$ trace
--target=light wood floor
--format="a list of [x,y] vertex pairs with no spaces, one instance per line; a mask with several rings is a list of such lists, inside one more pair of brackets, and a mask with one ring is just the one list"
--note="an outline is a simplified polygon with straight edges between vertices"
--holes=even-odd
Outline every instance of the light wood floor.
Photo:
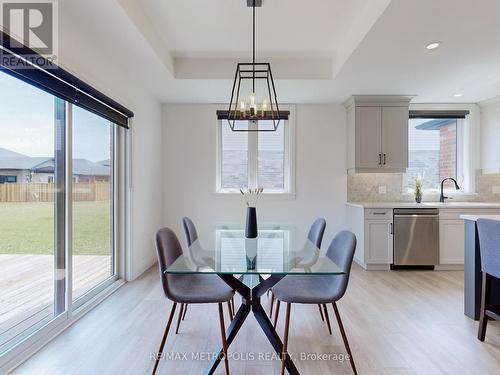
[[[497,321],[489,325],[485,343],[476,340],[477,324],[463,315],[463,272],[451,271],[429,272],[366,271],[354,266],[347,294],[338,304],[360,374],[500,374],[500,326]],[[151,371],[153,363],[150,356],[158,347],[171,304],[164,299],[160,286],[156,268],[152,268],[139,279],[126,285],[16,370],[14,374],[146,374]],[[171,353],[188,353],[188,360],[161,361],[159,374],[201,374],[207,362],[190,359],[193,352],[210,352],[220,345],[217,306],[191,305],[178,335],[172,331],[165,349]],[[294,353],[345,353],[336,324],[332,336],[328,335],[315,306],[293,305],[289,349]],[[264,375],[279,373],[280,365],[277,360],[244,360],[246,356],[274,353],[252,316],[245,324],[229,350],[241,360],[231,360],[230,364],[233,374]],[[296,361],[302,374],[351,374],[349,364],[332,361]],[[283,313],[279,328],[280,335],[283,330]],[[222,374],[223,366],[219,366],[218,374]]]

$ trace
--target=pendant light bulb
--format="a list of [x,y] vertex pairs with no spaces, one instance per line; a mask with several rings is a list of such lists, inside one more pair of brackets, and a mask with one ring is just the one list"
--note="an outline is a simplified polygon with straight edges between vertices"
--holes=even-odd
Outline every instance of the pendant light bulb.
[[267,99],[264,98],[262,102],[262,108],[264,111],[267,110]]
[[255,116],[256,114],[257,109],[256,107],[255,94],[253,91],[250,95],[250,102],[249,107],[251,116]]

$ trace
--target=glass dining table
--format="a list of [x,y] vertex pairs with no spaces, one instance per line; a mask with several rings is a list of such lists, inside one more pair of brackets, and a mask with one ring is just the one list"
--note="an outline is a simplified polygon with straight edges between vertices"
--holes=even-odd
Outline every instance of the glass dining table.
[[[309,240],[297,241],[297,232],[294,227],[281,225],[260,225],[257,238],[251,239],[245,237],[243,226],[216,226],[212,230],[215,245],[210,248],[204,248],[199,238],[164,272],[168,274],[216,274],[241,296],[242,302],[226,332],[227,343],[229,347],[251,311],[280,359],[282,355],[282,342],[261,304],[261,297],[285,276],[292,277],[296,275],[340,275],[345,273],[332,260]],[[213,375],[222,357],[223,349],[219,348],[205,372]],[[286,368],[290,374],[300,374],[290,356],[286,353]]]

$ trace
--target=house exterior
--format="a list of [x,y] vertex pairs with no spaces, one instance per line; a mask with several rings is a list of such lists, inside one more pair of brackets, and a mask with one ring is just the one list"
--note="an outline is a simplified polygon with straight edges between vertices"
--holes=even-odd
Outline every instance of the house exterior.
[[109,182],[110,178],[111,170],[110,166],[102,165],[98,163],[92,162],[86,159],[73,159],[73,182]]
[[[0,183],[53,183],[54,179],[55,161],[53,157],[32,157],[11,151],[4,148],[0,148]],[[111,168],[109,166],[93,162],[86,159],[73,159],[73,182],[77,183],[80,182],[88,183],[95,182],[108,182],[110,178]]]
[[40,175],[36,177],[32,175],[32,170],[34,166],[45,162],[52,158],[44,157],[31,157],[2,148],[0,148],[0,183],[16,183],[39,182],[47,182],[47,176]]
[[439,140],[438,165],[435,169],[439,172],[439,181],[440,181],[447,177],[457,178],[457,119],[436,119],[434,120],[428,121],[418,126],[417,129],[424,130],[432,130],[439,131]]

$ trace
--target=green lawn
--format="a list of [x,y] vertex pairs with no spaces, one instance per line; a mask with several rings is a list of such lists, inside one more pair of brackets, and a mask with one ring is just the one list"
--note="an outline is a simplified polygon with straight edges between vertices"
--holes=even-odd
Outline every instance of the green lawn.
[[[27,203],[0,203],[0,254],[54,254],[54,204],[43,202],[29,202]],[[97,201],[95,202],[75,202],[73,206],[73,254],[80,255],[103,255],[110,254],[111,245],[110,210],[110,201]]]

